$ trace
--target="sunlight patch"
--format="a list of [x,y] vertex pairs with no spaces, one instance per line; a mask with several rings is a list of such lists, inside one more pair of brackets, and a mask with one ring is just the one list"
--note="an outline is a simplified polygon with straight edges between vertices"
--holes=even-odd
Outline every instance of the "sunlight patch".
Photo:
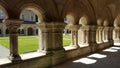
[[109,49],[106,49],[102,51],[106,52],[117,52],[119,50]]
[[86,58],[83,58],[73,61],[75,63],[80,63],[78,62],[85,64],[93,64],[97,62],[97,60]]
[[119,50],[120,48],[120,47],[112,47],[110,48]]
[[97,54],[93,54],[87,57],[91,57],[100,58],[104,58],[108,56],[107,55]]

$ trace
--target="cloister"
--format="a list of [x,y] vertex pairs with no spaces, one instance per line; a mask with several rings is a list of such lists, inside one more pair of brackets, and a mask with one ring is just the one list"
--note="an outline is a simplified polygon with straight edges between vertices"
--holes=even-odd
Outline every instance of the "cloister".
[[[0,68],[42,68],[53,67],[56,65],[60,64],[77,57],[81,57],[85,55],[92,54],[102,50],[106,48],[113,47],[111,46],[117,45],[118,48],[120,44],[120,0],[0,0],[0,9],[4,12],[5,16],[5,19],[1,22],[5,23],[6,26],[9,32],[8,34],[10,42],[9,44],[10,46],[10,52],[9,57],[4,59],[0,59]],[[38,44],[39,48],[36,52],[29,54],[20,55],[18,52],[19,48],[18,47],[18,38],[19,34],[18,33],[20,28],[24,21],[20,19],[21,12],[25,10],[29,10],[36,14],[38,17],[38,22],[34,28],[38,28],[39,46]],[[70,30],[71,34],[71,45],[66,47],[63,46],[63,34],[65,29]]]

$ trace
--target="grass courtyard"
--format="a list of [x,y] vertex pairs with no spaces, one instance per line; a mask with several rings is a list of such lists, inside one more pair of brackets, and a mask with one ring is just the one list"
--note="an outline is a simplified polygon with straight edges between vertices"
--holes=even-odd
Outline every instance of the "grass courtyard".
[[[19,36],[18,39],[18,44],[19,52],[20,54],[30,52],[35,51],[39,48],[38,45],[39,44],[38,40],[38,36]],[[0,37],[0,44],[6,47],[7,48],[9,48],[9,37]],[[63,38],[64,36],[63,41],[63,45],[66,46],[70,45],[71,41],[70,39],[70,35],[64,35]]]

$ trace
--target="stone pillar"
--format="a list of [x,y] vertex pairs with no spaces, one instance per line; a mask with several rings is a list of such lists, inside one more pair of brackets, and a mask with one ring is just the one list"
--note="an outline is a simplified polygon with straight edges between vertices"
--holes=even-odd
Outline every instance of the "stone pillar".
[[113,37],[113,31],[114,27],[110,27],[109,29],[110,41],[110,45],[113,46],[114,45],[114,41],[112,35]]
[[96,32],[96,40],[98,44],[99,42],[99,27]]
[[120,43],[120,27],[115,27],[114,30],[113,39],[114,37],[114,43]]
[[102,41],[106,42],[109,42],[110,40],[109,27],[104,27],[104,40]]
[[75,44],[75,31],[71,31],[71,45],[74,46]]
[[15,62],[21,60],[21,59],[18,53],[18,30],[20,27],[23,21],[17,20],[12,20],[8,19],[6,20],[5,21],[6,27],[7,27],[9,31],[10,45],[10,55],[9,59],[13,61],[11,62]]
[[65,61],[66,59],[65,55],[65,51],[63,47],[63,32],[66,24],[62,23],[56,23],[58,22],[54,23],[50,23],[52,22],[48,23],[44,22],[46,23],[41,23],[37,24],[39,25],[39,32],[40,30],[39,35],[39,40],[40,38],[39,43],[40,41],[39,48],[40,46],[39,51],[40,51],[45,53],[49,55],[51,55],[52,65],[55,65]]
[[104,35],[105,33],[104,38],[104,42],[109,42],[112,47],[113,44],[113,37],[112,39],[113,33],[113,27],[104,27]]
[[[95,52],[97,49],[96,37],[96,33],[97,27],[96,26],[92,26],[86,25],[88,26],[82,26],[80,29],[85,32],[83,33],[85,34],[84,37],[85,35],[84,39],[85,37],[84,44],[81,45],[90,46],[91,50],[91,52]],[[79,33],[79,35],[80,35],[80,34]]]
[[42,51],[46,51],[44,52],[48,53],[55,50],[56,51],[57,50],[61,50],[62,49],[63,51],[63,33],[65,25],[66,24],[60,23],[40,23],[39,26],[39,37],[40,41],[39,39],[40,45],[39,43],[40,49],[38,50]]
[[6,36],[5,30],[6,32],[6,27],[4,23],[3,22],[2,29],[2,36]]
[[98,28],[98,37],[99,37],[97,42],[99,43],[103,43],[103,28],[104,27],[100,26]]

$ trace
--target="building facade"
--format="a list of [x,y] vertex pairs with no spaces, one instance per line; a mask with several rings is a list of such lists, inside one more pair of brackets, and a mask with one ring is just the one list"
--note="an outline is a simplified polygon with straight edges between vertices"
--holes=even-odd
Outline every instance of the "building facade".
[[[38,29],[37,24],[38,20],[37,16],[31,11],[29,10],[26,10],[22,11],[22,12],[20,16],[20,19],[24,21],[24,22],[20,28],[19,29],[19,33],[18,31],[19,35],[26,36],[38,35]],[[9,32],[9,31],[6,26],[4,22],[5,16],[5,15],[1,9],[0,14],[0,36],[8,36]]]

